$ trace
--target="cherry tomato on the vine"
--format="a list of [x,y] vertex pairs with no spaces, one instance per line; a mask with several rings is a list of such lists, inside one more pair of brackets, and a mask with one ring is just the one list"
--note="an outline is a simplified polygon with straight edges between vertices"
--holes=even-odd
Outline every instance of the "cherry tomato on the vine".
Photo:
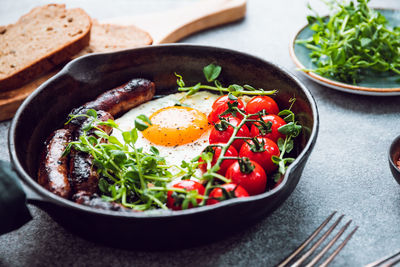
[[248,143],[244,143],[241,148],[239,154],[240,157],[246,157],[260,164],[266,173],[269,174],[276,170],[278,166],[271,160],[272,156],[278,156],[279,158],[280,153],[279,149],[276,143],[268,138],[258,137],[254,140],[249,140]]
[[[231,137],[234,131],[233,127],[224,123],[224,121],[218,121],[218,122],[212,129],[209,138],[209,143],[212,144],[223,143],[227,143]],[[248,127],[244,124],[239,130],[236,136],[239,137],[249,137],[250,133]],[[241,120],[235,117],[230,116],[230,117],[223,118],[231,124],[236,127],[240,124]],[[237,149],[235,150],[240,150],[241,147],[245,140],[241,139],[237,139],[231,144]]]
[[[184,189],[188,192],[195,190],[196,190],[198,194],[203,195],[204,195],[205,190],[204,186],[200,183],[192,180],[181,180],[174,184],[172,187],[176,188],[180,188]],[[172,191],[168,191],[167,196],[167,207],[173,210],[181,210],[185,195],[187,195],[183,193],[179,193]],[[196,199],[197,204],[199,204],[202,200],[203,199]],[[192,208],[194,206],[190,203],[189,202],[188,208]]]
[[[226,178],[231,179],[232,183],[240,185],[251,195],[256,195],[265,192],[267,183],[267,177],[265,172],[263,168],[257,163],[248,159],[249,158],[242,158],[244,159],[239,161],[232,164],[227,170],[226,174]],[[241,165],[245,164],[246,166]]]
[[[227,184],[224,184],[212,190],[209,195],[209,198],[206,203],[208,205],[212,205],[220,202],[221,201],[232,198],[248,197],[249,195],[248,193],[242,186],[231,183]],[[228,196],[224,195],[223,189],[221,189],[221,187],[225,189]]]
[[[220,168],[217,172],[218,174],[225,175],[227,168],[237,160],[231,159],[227,159],[223,160],[220,166]],[[208,147],[212,150],[209,152],[213,152],[213,158],[210,166],[214,166],[221,153],[222,149],[220,146],[211,146],[213,147]],[[226,157],[237,157],[238,153],[236,149],[231,145],[227,150],[225,154]],[[203,173],[207,171],[207,165],[208,164],[204,163],[200,165],[199,166]],[[200,157],[199,162],[203,162],[203,161],[202,157],[201,159]]]
[[252,125],[251,130],[251,136],[254,137],[259,136],[266,137],[270,139],[275,142],[280,138],[285,138],[285,135],[284,135],[278,131],[278,128],[284,125],[286,125],[286,122],[280,117],[276,115],[272,114],[268,115],[266,115],[262,116],[262,118],[266,124],[271,123],[271,127],[269,132],[268,130],[264,135],[261,130],[257,127],[261,124],[258,122],[256,122]]
[[[237,102],[237,107],[243,111],[245,106],[242,100],[238,98],[237,100],[229,100],[228,95],[224,95],[220,97],[213,103],[212,108],[212,110],[208,116],[208,121],[211,123],[216,123],[219,119],[219,115],[220,115],[228,109],[228,102],[231,103]],[[235,117],[242,119],[243,117],[240,113],[236,113]],[[226,117],[230,116],[230,114],[227,114],[223,116]]]
[[[212,106],[212,109],[214,109],[222,105],[226,106],[227,109],[228,107],[227,103],[229,102],[231,103],[235,102],[235,100],[230,100],[229,99],[228,95],[224,95],[222,96],[221,96],[215,100]],[[240,109],[244,108],[244,104],[242,100],[238,98],[236,101],[239,103],[238,104],[238,108]]]
[[255,96],[248,102],[246,106],[246,110],[247,114],[253,114],[263,110],[265,110],[266,114],[277,114],[279,113],[279,109],[277,104],[271,97],[267,96]]

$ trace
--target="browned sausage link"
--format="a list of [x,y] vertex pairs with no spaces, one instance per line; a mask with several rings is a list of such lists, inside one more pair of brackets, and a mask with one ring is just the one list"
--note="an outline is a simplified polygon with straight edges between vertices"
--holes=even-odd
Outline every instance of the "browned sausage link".
[[96,98],[95,100],[88,102],[82,106],[72,111],[72,114],[82,114],[89,109],[99,110],[103,110],[110,113],[111,115],[116,116],[131,109],[132,108],[153,98],[155,91],[155,84],[147,79],[140,78],[136,79],[132,79],[131,81],[111,90],[107,91]]
[[[155,91],[155,87],[154,83],[146,79],[133,79],[127,83],[102,94],[94,100],[87,103],[76,109],[72,110],[71,114],[75,115],[84,114],[90,109],[98,110],[98,119],[105,121],[111,117],[122,113],[136,106],[153,98]],[[74,192],[84,191],[90,195],[97,192],[99,176],[92,164],[92,156],[86,153],[71,150],[70,157],[70,161],[69,176]],[[83,125],[86,123],[87,118],[82,117],[72,120],[67,127],[69,129],[74,132],[74,139],[77,140],[81,134]],[[107,129],[105,127],[104,131],[110,134],[111,128]]]
[[[84,152],[80,152],[72,149],[70,155],[70,163],[69,176],[74,192],[85,191],[91,194],[97,192],[98,188],[99,175],[98,174],[94,165],[93,167],[93,157],[89,154]],[[101,121],[106,121],[109,119],[113,119],[113,115],[101,110],[97,112],[97,118]],[[74,132],[75,138],[76,140],[83,132],[82,128],[88,123],[92,122],[92,118],[87,118],[87,119],[81,126],[81,127]],[[113,128],[103,125],[97,125],[98,128],[100,128],[108,134],[110,134]],[[93,129],[88,132],[88,135],[94,135]]]
[[[74,139],[74,140],[78,140],[79,136],[83,134],[83,129],[85,126],[93,121],[93,118],[89,117],[91,118],[86,118],[79,127],[70,128],[75,130],[73,131]],[[101,121],[105,122],[109,119],[113,120],[114,118],[111,114],[102,110],[98,110],[100,111],[97,111],[97,119]],[[106,125],[102,125],[94,124],[96,125],[92,125],[102,130],[107,134],[110,135],[112,131],[112,127]],[[86,134],[90,135],[94,135],[94,133],[95,129],[93,128]]]
[[73,195],[72,200],[79,204],[80,204],[96,208],[105,210],[120,211],[124,211],[128,212],[132,210],[130,210],[122,206],[121,204],[113,202],[109,202],[104,200],[96,194],[89,194],[86,192],[82,191]]
[[74,192],[83,191],[87,192],[91,194],[98,192],[98,186],[99,176],[93,164],[93,157],[87,153],[74,150],[71,150],[70,157],[70,169],[69,171],[71,184],[73,188]]
[[67,157],[61,157],[64,151],[66,146],[72,139],[72,135],[70,130],[66,129],[60,129],[53,132],[46,141],[45,146],[42,152],[40,164],[38,174],[38,183],[44,187],[48,190],[64,198],[68,198],[70,196],[71,190],[70,184],[68,180],[68,161]]

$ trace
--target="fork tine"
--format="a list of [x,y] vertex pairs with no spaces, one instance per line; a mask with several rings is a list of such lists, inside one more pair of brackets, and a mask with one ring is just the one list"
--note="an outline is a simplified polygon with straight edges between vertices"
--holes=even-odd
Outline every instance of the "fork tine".
[[400,256],[400,252],[399,250],[398,252],[397,252],[393,254],[380,259],[374,262],[368,264],[363,267],[374,267],[379,266],[384,263],[388,261],[390,261],[389,263],[383,266],[392,266],[388,264],[392,264],[392,265],[400,261],[400,257],[399,258],[395,258],[399,256]]
[[315,244],[299,259],[291,266],[298,266],[308,258],[319,246],[328,236],[334,229],[337,226],[344,216],[345,215],[341,215],[331,226]]
[[336,211],[334,211],[331,215],[330,214],[321,225],[304,241],[296,250],[280,263],[279,263],[277,267],[283,267],[285,266],[295,257],[314,239],[325,226],[332,218],[336,213]]
[[357,225],[353,230],[346,238],[336,249],[320,266],[325,267],[330,263],[341,250],[347,243],[351,238],[356,231],[357,231],[358,227]]
[[390,267],[395,265],[400,262],[400,257],[398,256],[396,257],[391,260],[386,264],[382,265],[382,267]]
[[318,254],[311,262],[306,265],[306,267],[310,267],[315,265],[325,254],[332,246],[337,240],[344,232],[348,227],[352,221],[351,220],[347,222],[334,237]]

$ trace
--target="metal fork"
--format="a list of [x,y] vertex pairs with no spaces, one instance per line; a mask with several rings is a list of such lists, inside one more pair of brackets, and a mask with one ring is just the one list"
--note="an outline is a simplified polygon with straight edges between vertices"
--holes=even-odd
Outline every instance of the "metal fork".
[[[329,222],[333,218],[336,213],[336,210],[298,247],[295,251],[280,263],[277,265],[278,267],[289,266],[300,266],[321,244],[329,235],[335,228],[340,222],[343,219],[344,215],[341,215],[319,239],[315,243],[310,249],[293,263],[290,264],[300,253],[306,246],[314,240],[314,239]],[[339,231],[325,247],[305,266],[314,266],[321,258],[327,254],[327,252],[335,243],[349,226],[352,221],[353,220],[349,220]],[[338,246],[330,256],[321,264],[318,266],[327,266],[341,250],[347,243],[356,231],[357,231],[358,227],[357,225]]]
[[388,267],[393,266],[398,263],[400,262],[400,251],[397,252],[391,255],[385,257],[374,262],[368,264],[363,267],[378,267],[376,266],[384,267]]

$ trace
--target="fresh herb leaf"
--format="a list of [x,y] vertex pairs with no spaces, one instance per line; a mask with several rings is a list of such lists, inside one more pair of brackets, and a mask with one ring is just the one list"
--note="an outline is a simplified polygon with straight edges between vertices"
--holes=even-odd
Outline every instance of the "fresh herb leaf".
[[210,64],[203,69],[204,74],[208,83],[213,82],[215,86],[198,83],[192,86],[185,87],[185,83],[182,76],[176,73],[174,74],[177,78],[178,91],[187,92],[186,97],[194,94],[198,92],[199,90],[204,89],[210,90],[217,91],[221,93],[230,93],[235,97],[243,95],[270,95],[275,94],[278,90],[272,90],[266,91],[260,88],[257,90],[253,87],[249,85],[245,85],[243,86],[235,84],[229,85],[228,87],[224,87],[217,79],[222,71],[222,67],[214,64]]
[[203,68],[203,72],[207,81],[210,82],[211,82],[217,79],[220,74],[222,70],[221,66],[216,65],[212,63],[207,66]]
[[107,179],[101,178],[100,177],[99,183],[98,185],[101,192],[108,194],[109,192],[109,183],[105,180]]
[[90,109],[87,111],[87,115],[94,118],[97,118],[97,114],[96,110],[92,109]]
[[139,131],[143,131],[149,127],[149,125],[152,125],[150,120],[147,116],[142,114],[142,115],[137,116],[135,120],[135,128],[139,130]]

